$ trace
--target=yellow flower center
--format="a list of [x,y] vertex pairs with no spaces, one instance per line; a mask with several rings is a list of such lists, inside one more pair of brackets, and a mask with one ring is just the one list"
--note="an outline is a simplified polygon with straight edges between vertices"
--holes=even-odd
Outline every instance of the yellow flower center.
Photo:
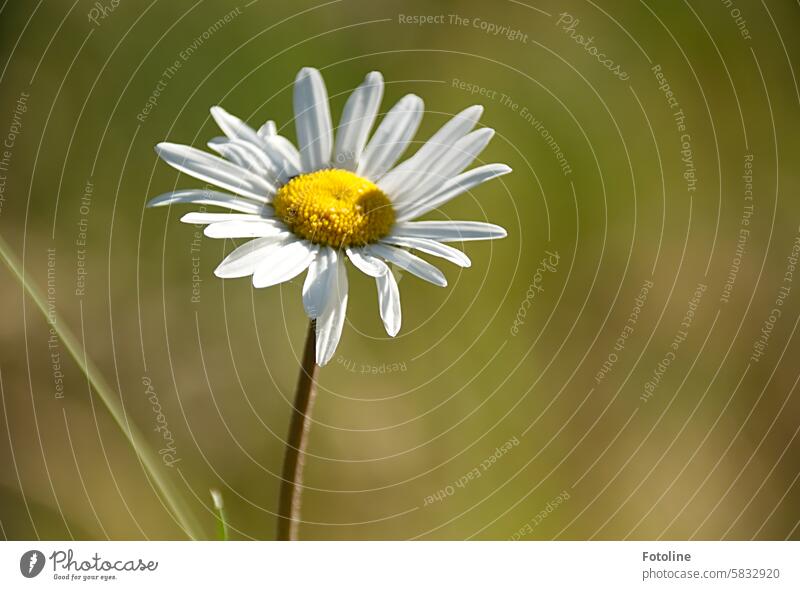
[[326,169],[298,176],[292,179],[277,192],[272,203],[277,216],[297,235],[318,244],[341,248],[353,245],[360,246],[375,242],[388,234],[395,220],[395,214],[389,199],[375,184],[348,171],[337,169]]

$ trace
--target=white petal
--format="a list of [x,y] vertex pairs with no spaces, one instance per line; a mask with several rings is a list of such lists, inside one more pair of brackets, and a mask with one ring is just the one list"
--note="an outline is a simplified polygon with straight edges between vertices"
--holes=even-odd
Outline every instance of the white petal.
[[338,269],[338,253],[334,248],[322,247],[311,263],[303,286],[302,297],[305,311],[309,318],[318,318],[324,310],[328,295],[335,286]]
[[411,248],[445,259],[461,267],[467,268],[471,266],[471,262],[468,256],[461,251],[433,240],[422,238],[388,236],[380,240],[385,243]]
[[275,123],[273,120],[269,120],[260,127],[257,133],[262,139],[277,135],[277,128]]
[[188,146],[163,142],[158,144],[155,149],[158,155],[171,166],[190,175],[260,202],[267,203],[276,189],[267,181],[239,166],[217,157]]
[[265,151],[272,161],[275,162],[278,176],[278,182],[283,183],[288,178],[299,175],[302,169],[301,161],[299,153],[297,149],[289,140],[284,137],[279,135],[265,137]]
[[510,168],[503,164],[489,164],[472,169],[449,180],[442,185],[439,190],[431,195],[397,207],[397,221],[403,221],[416,218],[444,204],[463,193],[483,183],[511,172]]
[[237,139],[246,141],[258,146],[263,145],[260,136],[248,125],[238,118],[232,115],[219,106],[213,106],[210,110],[212,116],[225,135],[232,139]]
[[217,213],[191,212],[184,215],[180,220],[182,222],[195,225],[208,224],[227,221],[258,221],[264,219],[272,219],[263,214],[257,215],[253,215],[242,213]]
[[365,250],[370,254],[380,257],[399,266],[414,275],[422,279],[442,287],[446,286],[447,282],[443,274],[434,266],[422,259],[402,249],[382,244],[373,244],[365,247]]
[[209,225],[205,228],[204,233],[207,237],[214,238],[232,238],[265,237],[269,236],[287,234],[288,232],[284,225],[276,220],[260,219],[254,217],[252,220],[239,220],[216,222]]
[[376,283],[378,292],[379,308],[381,317],[388,335],[394,337],[400,330],[402,318],[398,285],[392,272],[386,266],[386,271],[376,278]]
[[214,274],[221,278],[235,278],[252,275],[267,251],[271,248],[275,248],[294,240],[288,237],[278,235],[251,240],[235,249],[215,268]]
[[411,181],[414,175],[423,174],[432,164],[436,162],[458,141],[472,130],[483,112],[483,107],[475,105],[457,114],[438,130],[415,154],[385,175],[378,184],[383,191],[390,196],[393,202],[400,203],[414,194],[415,183]]
[[340,339],[346,315],[348,296],[348,282],[344,261],[340,256],[337,266],[336,281],[333,289],[329,292],[325,311],[316,321],[316,361],[319,366],[324,366],[332,357]]
[[417,222],[402,222],[395,225],[391,234],[400,237],[414,237],[427,238],[443,242],[451,242],[498,239],[506,237],[507,233],[504,228],[490,223],[469,221],[421,221]]
[[278,179],[278,183],[281,184],[287,179],[300,174],[301,170],[300,156],[296,147],[286,138],[278,134],[276,125],[274,121],[270,120],[259,128],[257,134],[262,142],[264,150],[267,156],[274,164],[277,171]]
[[354,171],[366,144],[367,139],[375,121],[383,93],[383,78],[379,72],[370,72],[360,86],[353,91],[345,105],[339,127],[336,132],[333,165],[338,168]]
[[260,214],[264,209],[263,205],[249,200],[216,191],[201,189],[185,189],[165,193],[152,199],[147,203],[147,207],[153,207],[166,206],[175,203],[195,203],[205,205],[217,206],[246,213]]
[[385,262],[367,253],[362,249],[348,249],[347,253],[354,265],[366,274],[375,278],[378,294],[380,314],[387,332],[393,338],[399,331],[401,323],[401,313],[399,295],[399,291],[395,277]]
[[262,148],[249,142],[237,139],[215,138],[207,143],[208,147],[240,166],[275,183],[277,176],[277,168]]
[[267,251],[253,274],[253,287],[258,288],[263,288],[275,285],[289,280],[306,270],[318,251],[318,246],[305,241],[295,241]]
[[405,150],[418,129],[424,109],[424,104],[421,98],[414,95],[406,95],[385,116],[366,148],[358,164],[358,175],[375,181],[381,178],[396,162]]
[[315,69],[306,67],[300,70],[295,80],[294,89],[294,110],[297,135],[303,172],[311,172],[328,166],[330,161],[333,142],[332,137],[332,126],[327,93],[324,82],[319,72]]
[[387,271],[386,265],[380,260],[364,252],[363,248],[347,248],[346,252],[351,262],[360,270],[367,275],[373,277],[377,277]]
[[244,168],[249,169],[248,163],[242,156],[239,150],[233,150],[228,147],[228,144],[232,141],[227,136],[219,136],[213,138],[206,143],[208,147],[223,157]]
[[483,150],[494,135],[494,129],[484,128],[468,134],[456,142],[436,160],[431,162],[423,174],[416,176],[412,184],[414,188],[408,194],[402,204],[413,204],[419,199],[437,190],[446,182],[463,172],[465,168],[471,164]]
[[280,186],[289,178],[299,174],[300,166],[299,154],[294,146],[284,137],[275,135],[267,137],[264,141],[262,146],[238,139],[230,139],[226,137],[213,138],[207,145],[212,149],[242,167],[264,177],[275,186]]

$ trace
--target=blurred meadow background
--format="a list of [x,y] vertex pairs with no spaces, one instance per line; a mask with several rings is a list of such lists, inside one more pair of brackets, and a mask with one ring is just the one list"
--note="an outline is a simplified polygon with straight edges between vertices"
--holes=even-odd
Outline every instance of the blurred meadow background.
[[[189,206],[144,210],[146,200],[171,189],[203,186],[158,161],[152,146],[164,140],[200,147],[219,133],[207,109],[218,104],[257,127],[270,118],[294,141],[291,83],[301,66],[317,66],[326,80],[335,125],[349,92],[372,70],[381,70],[387,83],[382,112],[409,91],[425,99],[426,115],[408,156],[448,118],[473,103],[486,106],[481,123],[498,131],[480,160],[508,163],[515,172],[462,196],[427,218],[486,220],[508,228],[506,240],[463,244],[474,265],[468,270],[440,264],[451,284],[443,290],[398,272],[404,322],[398,338],[387,339],[379,318],[374,282],[353,271],[345,331],[334,360],[322,370],[307,463],[301,539],[800,539],[800,404],[797,324],[800,319],[800,201],[799,4],[794,0],[674,1],[332,1],[324,2],[111,0],[37,3],[8,0],[0,6],[0,232],[24,279],[43,293],[49,318],[38,309],[10,268],[1,265],[0,376],[0,524],[7,539],[186,539],[119,427],[86,378],[101,379],[161,462],[158,467],[209,539],[216,536],[210,488],[221,492],[234,539],[274,539],[281,463],[307,321],[299,298],[302,277],[276,288],[255,291],[247,279],[219,281],[212,270],[235,244],[201,237],[201,229],[177,222]],[[74,335],[76,360],[51,322]]]

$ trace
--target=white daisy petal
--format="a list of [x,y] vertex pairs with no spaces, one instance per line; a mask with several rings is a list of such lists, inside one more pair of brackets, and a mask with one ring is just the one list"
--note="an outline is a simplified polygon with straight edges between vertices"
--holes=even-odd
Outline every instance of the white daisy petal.
[[397,220],[402,222],[410,219],[414,219],[444,204],[463,193],[483,183],[511,172],[511,168],[503,164],[488,164],[468,171],[448,180],[435,193],[412,202],[407,202],[397,208]]
[[402,318],[401,310],[399,289],[395,278],[393,274],[384,263],[382,263],[387,270],[376,278],[376,282],[378,294],[380,314],[388,335],[394,337],[400,330]]
[[440,270],[429,263],[405,250],[391,246],[378,243],[365,246],[365,250],[372,255],[378,256],[398,266],[420,278],[441,287],[445,287],[447,283],[446,279]]
[[276,220],[257,218],[255,217],[251,220],[240,220],[224,221],[212,223],[205,228],[204,233],[207,237],[214,238],[235,238],[264,237],[276,235],[288,234],[288,231],[282,223]]
[[416,250],[445,259],[461,267],[466,268],[471,267],[471,262],[468,256],[461,251],[433,240],[422,238],[388,236],[380,240],[384,243],[416,249]]
[[321,316],[316,321],[316,361],[319,366],[323,366],[329,362],[333,355],[340,339],[345,319],[348,297],[348,285],[346,269],[342,258],[340,257],[337,263],[337,270],[334,288],[329,291],[326,307]]
[[269,120],[261,126],[257,132],[260,138],[264,139],[270,137],[277,135],[277,127],[274,120]]
[[238,194],[265,203],[269,202],[276,189],[269,182],[243,168],[223,159],[201,151],[191,147],[172,143],[163,142],[156,145],[156,152],[166,163],[180,171]]
[[367,275],[373,277],[377,277],[386,272],[387,267],[382,261],[365,253],[363,248],[347,248],[346,252],[353,265]]
[[281,184],[289,178],[299,175],[302,169],[300,155],[297,149],[289,140],[282,136],[278,135],[265,137],[265,151],[270,158],[275,164],[278,171],[278,183]]
[[327,93],[324,82],[319,72],[315,69],[306,67],[299,72],[296,78],[294,86],[294,110],[297,135],[300,148],[300,155],[303,172],[310,172],[329,166],[332,148],[332,126]]
[[456,142],[443,154],[436,161],[432,161],[424,173],[420,174],[415,178],[414,189],[407,197],[404,202],[410,204],[416,202],[420,198],[439,188],[447,181],[463,172],[465,168],[471,164],[483,150],[494,135],[494,130],[489,128],[483,128],[468,134]]
[[386,263],[378,258],[366,253],[363,248],[357,249],[350,248],[346,251],[352,263],[367,275],[375,278],[378,292],[380,314],[388,334],[393,337],[398,333],[401,325],[401,315],[399,291],[395,277]]
[[229,160],[235,164],[246,169],[250,168],[247,161],[242,156],[239,150],[235,150],[229,149],[228,145],[231,141],[227,136],[217,136],[208,141],[206,145],[211,149],[223,157]]
[[395,203],[400,203],[417,195],[415,189],[416,183],[411,181],[417,174],[425,174],[428,169],[446,155],[449,150],[472,130],[483,112],[483,107],[475,105],[466,109],[452,118],[435,133],[415,154],[385,175],[378,184],[382,190],[388,194]]
[[251,143],[238,140],[232,140],[231,143],[238,146],[264,169],[270,180],[275,184],[275,179],[285,167],[283,160],[285,156],[268,146],[262,148]]
[[405,222],[397,223],[390,234],[399,237],[426,238],[442,242],[453,242],[497,239],[506,237],[507,233],[504,228],[490,223],[469,221],[420,221],[416,222]]
[[420,97],[410,94],[402,98],[385,116],[363,153],[358,165],[357,174],[374,181],[380,179],[396,162],[405,150],[418,129],[424,110],[424,103]]
[[226,136],[232,139],[237,139],[249,142],[260,147],[263,143],[256,131],[237,117],[229,113],[220,106],[213,106],[210,110],[212,116],[217,124]]
[[170,205],[176,203],[192,203],[217,206],[246,213],[260,214],[264,209],[263,205],[246,199],[215,191],[200,189],[184,189],[165,193],[152,199],[147,203],[147,207],[157,207]]
[[308,317],[313,319],[319,317],[324,310],[328,295],[335,285],[338,269],[338,253],[335,249],[328,247],[322,247],[315,258],[310,264],[302,292],[304,308]]
[[354,171],[364,149],[369,134],[374,124],[383,94],[383,78],[379,72],[370,72],[360,86],[354,90],[348,99],[343,111],[339,127],[336,132],[333,164],[338,168]]
[[281,184],[287,179],[300,174],[301,170],[300,156],[296,147],[286,138],[278,134],[276,125],[274,121],[270,120],[263,125],[258,129],[257,134],[262,142],[264,150],[267,156],[274,164],[278,172],[278,183]]
[[260,176],[267,177],[275,184],[277,176],[277,168],[267,155],[263,149],[249,142],[237,139],[219,138],[215,138],[207,143],[208,147],[228,159],[240,166]]
[[271,248],[277,248],[284,244],[288,244],[296,239],[288,236],[275,235],[251,240],[236,248],[219,264],[213,273],[219,278],[237,278],[252,275],[255,271],[267,251]]
[[264,213],[258,215],[254,215],[242,213],[217,213],[191,212],[184,215],[180,220],[181,222],[198,225],[203,224],[208,224],[227,221],[256,221],[264,219],[273,219],[273,216],[268,216]]
[[263,288],[275,285],[290,280],[308,268],[309,265],[316,255],[319,247],[306,241],[298,240],[265,252],[253,275],[252,283],[255,288]]

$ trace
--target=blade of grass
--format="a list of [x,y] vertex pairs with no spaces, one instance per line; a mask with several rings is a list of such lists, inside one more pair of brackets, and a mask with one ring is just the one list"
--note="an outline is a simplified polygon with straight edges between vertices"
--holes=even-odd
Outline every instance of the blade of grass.
[[229,529],[222,496],[220,491],[216,489],[211,489],[210,492],[214,508],[217,513],[218,525],[218,534],[219,540],[225,541],[229,541]]
[[[51,325],[91,385],[93,390],[105,406],[131,445],[152,482],[154,482],[158,492],[186,534],[193,540],[203,538],[202,528],[192,515],[179,494],[162,472],[161,462],[151,450],[144,437],[127,419],[117,396],[112,393],[112,388],[106,383],[97,367],[86,356],[81,354],[82,347],[76,338],[56,313],[55,320]],[[54,314],[49,314],[43,296],[32,282],[24,277],[21,265],[5,240],[0,235],[0,255],[15,277],[46,319]]]

